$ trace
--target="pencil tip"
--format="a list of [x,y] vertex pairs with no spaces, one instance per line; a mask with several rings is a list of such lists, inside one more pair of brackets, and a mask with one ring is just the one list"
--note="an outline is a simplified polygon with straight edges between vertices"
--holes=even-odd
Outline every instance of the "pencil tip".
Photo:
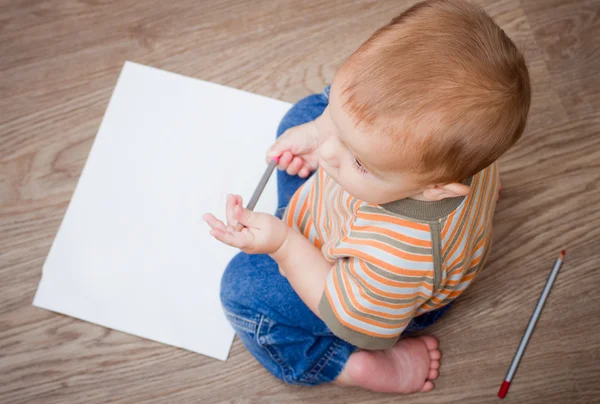
[[566,251],[564,248],[561,252],[561,255],[564,256],[565,256],[566,252]]

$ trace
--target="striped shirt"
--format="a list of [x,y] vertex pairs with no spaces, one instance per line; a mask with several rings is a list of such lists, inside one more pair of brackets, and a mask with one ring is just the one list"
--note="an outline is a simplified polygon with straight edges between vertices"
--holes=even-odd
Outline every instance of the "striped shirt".
[[363,349],[381,349],[393,346],[412,318],[447,304],[461,294],[473,280],[482,267],[490,248],[492,219],[499,185],[499,175],[495,163],[463,183],[472,187],[469,196],[433,202],[405,199],[382,205],[374,205],[358,200],[349,194],[320,168],[293,196],[283,217],[289,226],[299,231],[315,245],[332,265],[319,306],[321,317],[335,335]]

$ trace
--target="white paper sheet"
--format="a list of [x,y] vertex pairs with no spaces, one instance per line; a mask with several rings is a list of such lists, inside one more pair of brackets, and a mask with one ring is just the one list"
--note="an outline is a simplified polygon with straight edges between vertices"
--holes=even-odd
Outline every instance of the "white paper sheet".
[[[248,200],[266,168],[265,151],[272,144],[279,121],[290,107],[288,103],[128,62],[124,66],[77,187],[44,266],[34,305],[128,333],[225,360],[234,335],[222,312],[219,300],[219,283],[224,268],[236,251],[213,240],[201,218],[204,212],[215,212],[223,218],[226,192],[240,193]],[[262,196],[256,210],[274,213],[276,206],[276,189],[274,175]]]

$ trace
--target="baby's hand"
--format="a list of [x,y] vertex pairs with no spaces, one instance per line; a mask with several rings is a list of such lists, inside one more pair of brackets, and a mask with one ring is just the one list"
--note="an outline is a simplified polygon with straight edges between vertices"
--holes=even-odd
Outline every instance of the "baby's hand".
[[279,158],[278,167],[280,170],[284,170],[290,175],[297,175],[302,178],[308,177],[318,166],[318,159],[316,152],[319,145],[319,130],[315,121],[312,121],[289,129],[277,139],[276,143],[271,147],[267,153],[267,160],[270,161],[275,158]]
[[[228,195],[226,209],[227,221],[226,225],[211,214],[206,214],[202,217],[211,228],[210,234],[216,239],[226,244],[240,249],[249,254],[271,254],[277,251],[283,244],[287,236],[288,228],[281,220],[270,214],[252,212],[244,208],[242,204],[242,198],[238,195]],[[240,223],[245,226],[241,231],[236,231],[236,226]]]

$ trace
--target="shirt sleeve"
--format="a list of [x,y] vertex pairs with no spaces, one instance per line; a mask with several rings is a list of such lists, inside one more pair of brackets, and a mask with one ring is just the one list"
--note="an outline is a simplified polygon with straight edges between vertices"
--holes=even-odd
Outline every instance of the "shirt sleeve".
[[[319,304],[319,309],[322,319],[335,335],[356,346],[363,349],[373,350],[389,348],[396,343],[400,335],[416,314],[420,306],[433,295],[433,260],[430,254],[416,254],[403,251],[391,251],[387,248],[370,245],[354,246],[353,253],[338,259],[328,277],[323,295]],[[382,255],[388,259],[382,260]]]

